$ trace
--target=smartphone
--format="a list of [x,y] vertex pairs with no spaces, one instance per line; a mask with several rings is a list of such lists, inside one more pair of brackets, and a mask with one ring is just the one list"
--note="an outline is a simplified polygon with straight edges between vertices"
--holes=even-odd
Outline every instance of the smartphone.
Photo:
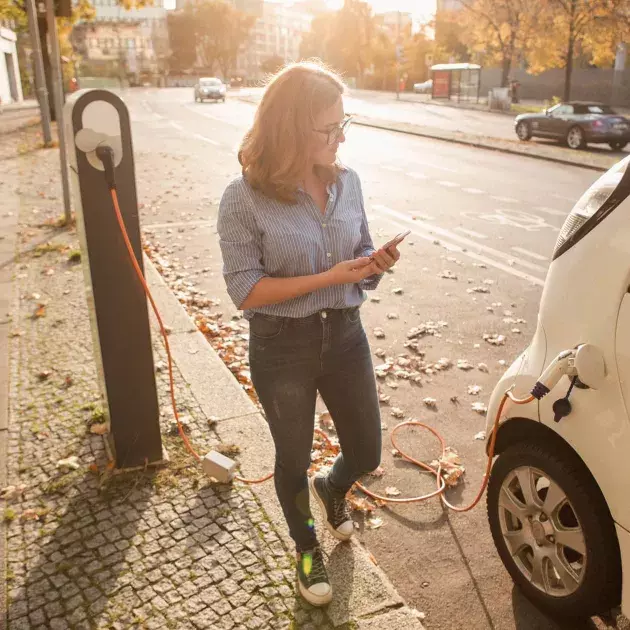
[[397,246],[399,244],[411,233],[411,229],[406,231],[402,232],[397,235],[383,246],[380,249],[386,250],[393,246]]

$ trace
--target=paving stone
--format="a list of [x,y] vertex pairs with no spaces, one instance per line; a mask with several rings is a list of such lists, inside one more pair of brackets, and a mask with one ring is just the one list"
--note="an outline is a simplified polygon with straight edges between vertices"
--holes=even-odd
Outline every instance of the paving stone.
[[207,630],[214,627],[214,623],[220,618],[215,612],[208,608],[207,608],[191,618],[192,622],[198,630]]
[[231,606],[228,601],[224,599],[220,599],[220,600],[211,605],[211,608],[218,614],[222,616],[226,614],[231,611]]

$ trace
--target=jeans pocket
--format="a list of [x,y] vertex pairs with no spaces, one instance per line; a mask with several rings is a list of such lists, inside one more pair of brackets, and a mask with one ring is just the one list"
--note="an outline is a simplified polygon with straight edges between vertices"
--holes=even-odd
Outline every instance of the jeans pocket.
[[360,307],[354,307],[352,308],[345,309],[344,314],[345,320],[352,324],[355,324],[360,321]]
[[262,340],[268,340],[273,339],[280,335],[284,327],[285,322],[284,318],[260,314],[255,314],[250,321],[250,335],[255,338]]

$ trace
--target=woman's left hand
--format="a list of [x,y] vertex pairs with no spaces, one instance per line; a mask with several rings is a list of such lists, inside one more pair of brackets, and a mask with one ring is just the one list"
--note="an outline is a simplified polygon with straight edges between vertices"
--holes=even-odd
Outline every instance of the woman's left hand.
[[375,273],[383,273],[394,266],[401,256],[396,246],[393,246],[387,249],[378,249],[371,257],[373,261],[372,265],[375,269]]

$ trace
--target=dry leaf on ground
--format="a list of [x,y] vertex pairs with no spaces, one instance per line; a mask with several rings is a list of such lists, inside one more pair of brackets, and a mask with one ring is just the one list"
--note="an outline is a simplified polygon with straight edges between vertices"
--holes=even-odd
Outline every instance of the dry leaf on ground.
[[98,435],[103,435],[107,433],[108,433],[108,424],[106,423],[99,423],[95,424],[90,425],[90,433]]
[[69,470],[77,470],[80,466],[78,456],[71,456],[65,459],[61,459],[56,463],[57,468]]
[[480,402],[474,402],[476,403],[472,403],[472,408],[474,412],[481,414],[479,415],[484,415],[487,413],[488,409],[486,405],[484,403]]
[[391,486],[386,488],[385,493],[388,496],[392,497],[399,496],[402,492],[397,488],[393,486]]
[[11,485],[4,488],[0,489],[0,499],[5,500],[11,500],[23,494],[26,488],[26,485],[18,485],[20,486]]
[[382,518],[373,516],[366,519],[366,526],[367,528],[372,530],[377,529],[383,526],[384,522]]

